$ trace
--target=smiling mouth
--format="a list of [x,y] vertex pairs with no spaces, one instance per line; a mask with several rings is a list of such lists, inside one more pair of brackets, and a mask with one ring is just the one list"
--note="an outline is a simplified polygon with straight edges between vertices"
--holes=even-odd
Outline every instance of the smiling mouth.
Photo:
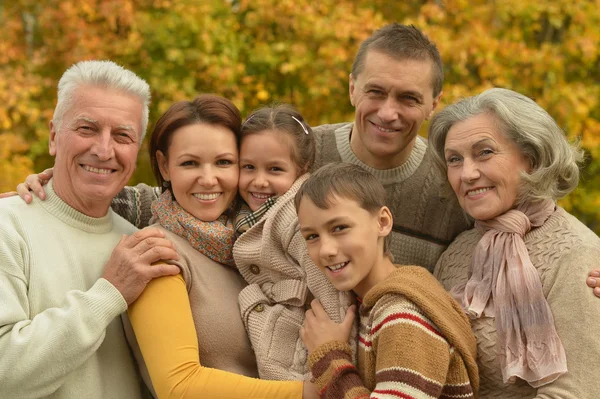
[[399,131],[399,129],[391,129],[385,128],[379,125],[372,122],[369,122],[379,131],[385,133],[394,133]]
[[198,199],[201,200],[207,201],[216,199],[222,195],[222,193],[194,193],[193,196]]
[[250,195],[254,198],[261,200],[265,200],[269,198],[274,196],[274,194],[262,193],[257,193],[251,192]]
[[335,273],[346,267],[349,263],[349,261],[347,261],[334,265],[326,266],[326,268]]
[[111,169],[98,168],[92,167],[88,165],[80,164],[81,167],[85,170],[92,173],[107,175],[115,172],[115,170]]
[[493,187],[484,187],[486,188],[482,188],[474,190],[467,191],[466,195],[468,196],[472,196],[476,195],[481,194],[488,191],[493,189]]

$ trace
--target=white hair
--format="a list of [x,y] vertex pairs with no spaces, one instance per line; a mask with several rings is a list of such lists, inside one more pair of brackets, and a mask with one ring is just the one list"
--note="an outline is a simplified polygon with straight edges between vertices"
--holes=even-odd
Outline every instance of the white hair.
[[[531,173],[523,173],[519,197],[519,201],[534,201],[542,199],[559,199],[570,193],[579,184],[579,165],[583,159],[583,153],[577,145],[568,142],[563,131],[549,114],[531,99],[511,90],[499,88],[491,88],[478,95],[466,98],[445,108],[434,116],[429,127],[429,150],[439,171],[446,176],[447,168],[444,151],[446,136],[453,125],[481,114],[491,114],[502,133],[517,145],[530,162],[533,169]],[[445,191],[449,191],[448,184]]]
[[141,135],[140,146],[145,136],[148,123],[150,98],[151,100],[150,88],[147,82],[131,71],[124,68],[111,61],[94,61],[82,61],[75,64],[65,71],[58,84],[58,100],[54,111],[53,122],[58,132],[60,130],[62,119],[66,111],[72,106],[73,94],[77,88],[86,85],[119,90],[127,94],[138,98],[143,105],[141,125]]

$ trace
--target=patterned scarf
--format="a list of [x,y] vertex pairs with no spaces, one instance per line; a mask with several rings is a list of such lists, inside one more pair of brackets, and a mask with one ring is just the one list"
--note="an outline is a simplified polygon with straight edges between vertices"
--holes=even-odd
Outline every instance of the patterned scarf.
[[493,219],[485,221],[476,221],[475,226],[484,234],[474,250],[470,277],[467,283],[454,287],[452,293],[465,309],[469,317],[475,319],[484,315],[495,318],[498,340],[498,354],[505,383],[513,383],[517,377],[527,381],[531,386],[536,388],[552,382],[567,371],[566,355],[563,346],[555,328],[551,310],[544,296],[538,272],[531,262],[523,237],[533,227],[541,226],[555,210],[555,204],[551,199],[539,202],[523,204]]
[[243,234],[259,221],[276,202],[278,197],[269,197],[256,211],[252,212],[248,205],[245,203],[241,206],[235,218],[235,229],[237,236]]
[[231,266],[235,266],[233,257],[234,231],[232,223],[228,219],[226,215],[223,215],[216,220],[211,222],[205,222],[198,219],[186,211],[173,199],[170,190],[165,190],[158,199],[152,203],[152,213],[155,220],[166,229],[185,239],[197,250],[209,258],[219,263]]

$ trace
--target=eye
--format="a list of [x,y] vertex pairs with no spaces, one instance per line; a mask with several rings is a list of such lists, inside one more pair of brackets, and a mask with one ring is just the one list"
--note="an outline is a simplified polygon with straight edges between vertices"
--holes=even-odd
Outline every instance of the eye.
[[250,170],[254,170],[255,169],[254,165],[250,164],[244,164],[246,165],[242,165],[242,169]]
[[282,167],[275,166],[270,168],[270,171],[277,172],[284,172],[284,169],[280,168]]
[[318,236],[317,234],[307,234],[305,237],[304,235],[305,241],[312,241],[319,237]]
[[335,232],[340,232],[347,229],[349,227],[346,225],[338,225],[334,227],[332,231]]
[[486,157],[493,154],[494,152],[493,150],[489,149],[484,149],[480,151],[478,155],[481,157]]
[[451,155],[447,157],[446,160],[447,165],[457,164],[457,163],[461,161],[461,159],[459,156],[453,155]]
[[196,162],[192,160],[187,160],[189,161],[185,161],[180,164],[180,166],[195,166],[196,164]]
[[86,125],[82,125],[77,128],[78,131],[81,131],[85,133],[89,133],[94,131],[93,127]]
[[220,159],[222,160],[217,160],[216,163],[217,166],[228,166],[233,164],[233,162],[231,160],[227,159]]
[[376,89],[370,89],[366,92],[369,94],[373,96],[383,96],[385,94],[382,90]]

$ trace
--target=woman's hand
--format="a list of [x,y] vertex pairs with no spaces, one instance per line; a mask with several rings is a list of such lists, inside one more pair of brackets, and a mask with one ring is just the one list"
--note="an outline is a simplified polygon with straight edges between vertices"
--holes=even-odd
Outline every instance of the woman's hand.
[[300,335],[310,354],[320,346],[328,342],[335,341],[348,342],[355,315],[356,308],[353,304],[348,310],[343,321],[339,324],[331,320],[318,300],[314,299],[311,303],[311,309],[307,310],[304,324],[300,330]]
[[32,174],[27,177],[24,183],[20,183],[17,187],[17,193],[26,203],[30,204],[33,198],[32,193],[42,200],[45,200],[46,196],[45,191],[43,187],[50,179],[53,175],[53,168],[49,168],[38,174]]
[[586,281],[587,285],[593,289],[594,294],[598,297],[600,297],[600,269],[598,269],[590,272],[588,277]]

